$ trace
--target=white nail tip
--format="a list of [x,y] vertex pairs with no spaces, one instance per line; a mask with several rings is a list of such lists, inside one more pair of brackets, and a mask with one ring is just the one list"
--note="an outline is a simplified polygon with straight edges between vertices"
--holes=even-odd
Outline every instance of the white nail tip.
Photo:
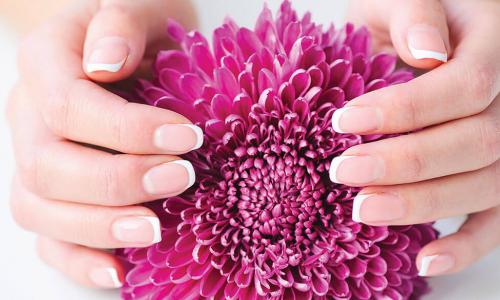
[[335,132],[342,133],[346,133],[340,127],[340,119],[345,111],[349,109],[350,108],[340,108],[335,111],[332,117],[332,126]]
[[169,163],[174,163],[182,166],[187,170],[188,174],[188,184],[186,187],[186,189],[190,187],[195,183],[196,177],[194,169],[192,165],[189,161],[185,160],[176,160]]
[[123,285],[122,284],[119,279],[118,276],[116,269],[109,267],[110,268],[105,268],[105,270],[109,275],[114,286],[114,287],[119,288]]
[[352,156],[338,156],[340,157],[336,157],[332,160],[329,172],[329,176],[331,181],[335,183],[342,183],[338,180],[337,175],[337,170],[341,163],[345,160],[354,157]]
[[152,243],[154,244],[159,242],[162,240],[161,231],[161,227],[159,219],[156,217],[151,217],[147,216],[149,217],[141,217],[150,223],[153,229],[153,238]]
[[420,276],[427,276],[429,268],[433,260],[439,256],[440,255],[434,255],[430,256],[426,256],[422,258],[421,263],[420,270],[418,274]]
[[447,62],[447,53],[443,53],[434,51],[426,50],[416,49],[410,46],[409,45],[409,49],[412,55],[415,59],[433,59],[438,60],[443,62]]
[[360,215],[360,210],[362,205],[365,200],[371,196],[373,196],[370,194],[359,194],[354,198],[353,203],[352,216],[352,220],[358,223],[361,223],[362,221]]
[[193,148],[192,150],[194,150],[198,149],[203,145],[204,141],[204,136],[203,132],[201,128],[195,125],[189,124],[184,124],[182,125],[190,128],[195,132],[196,136],[196,144]]
[[105,71],[115,73],[119,71],[122,67],[124,64],[126,60],[126,58],[123,59],[123,60],[119,62],[114,64],[96,63],[91,63],[87,64],[87,73],[90,73],[98,71]]

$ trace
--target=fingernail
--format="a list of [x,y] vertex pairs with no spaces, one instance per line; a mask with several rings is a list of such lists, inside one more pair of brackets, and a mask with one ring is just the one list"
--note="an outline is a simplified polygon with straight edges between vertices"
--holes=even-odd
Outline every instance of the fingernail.
[[87,61],[86,69],[88,74],[97,71],[118,72],[122,68],[129,54],[129,48],[125,40],[120,37],[107,37],[99,39],[93,46],[93,49]]
[[408,30],[407,39],[409,49],[412,55],[416,59],[433,59],[445,62],[447,61],[447,52],[445,44],[439,30],[435,27],[425,24],[419,24],[411,26]]
[[372,182],[382,177],[385,172],[385,168],[382,160],[371,156],[340,156],[333,159],[329,170],[330,180],[336,183],[365,184]]
[[419,271],[419,276],[431,276],[443,274],[449,270],[453,267],[455,263],[455,259],[451,255],[445,254],[436,254],[438,255],[424,256],[421,260]]
[[201,128],[195,125],[189,124],[166,124],[157,128],[154,134],[154,143],[157,147],[166,151],[179,152],[185,152],[198,149],[203,145],[203,133]]
[[375,108],[363,107],[356,107],[346,107],[338,109],[335,111],[332,117],[332,125],[334,130],[339,133],[361,133],[365,132],[374,131],[380,128],[382,123],[382,114],[380,110]]
[[387,193],[382,193],[380,194],[359,194],[354,198],[353,202],[352,219],[357,222],[370,223],[381,223],[396,220],[404,217],[406,208],[405,210],[404,204],[398,196]]
[[194,184],[195,180],[195,174],[193,166],[189,161],[183,160],[175,160],[177,161],[168,162],[152,168],[144,175],[143,184],[147,193],[154,195],[162,195],[164,196],[178,194],[185,190]]
[[118,288],[122,286],[122,284],[118,276],[116,269],[111,267],[106,268],[96,268],[91,270],[89,274],[90,279],[97,285],[103,288]]
[[157,217],[145,216],[134,217],[130,216],[120,218],[113,222],[112,227],[112,233],[115,238],[120,241],[129,243],[148,244],[154,244],[161,241],[161,232],[159,219]]

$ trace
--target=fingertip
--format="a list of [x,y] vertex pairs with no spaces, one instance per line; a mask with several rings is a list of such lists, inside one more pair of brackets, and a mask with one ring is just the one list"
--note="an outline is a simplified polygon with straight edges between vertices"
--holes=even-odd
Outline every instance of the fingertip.
[[402,3],[398,1],[391,20],[390,25],[391,38],[398,54],[405,63],[416,68],[425,69],[431,69],[447,62],[450,56],[450,46],[448,29],[445,12],[439,1],[433,0],[413,0]]
[[407,47],[410,54],[409,63],[413,66],[420,68],[433,68],[443,63],[446,63],[448,59],[448,51],[445,44],[445,39],[440,31],[437,27],[426,24],[415,24],[408,28],[406,37]]
[[147,35],[147,26],[145,26],[145,20],[139,16],[139,12],[134,11],[132,6],[113,3],[103,7],[95,14],[88,27],[84,48],[83,69],[85,73],[90,79],[100,82],[112,82],[124,79],[132,74],[139,65],[144,53]]
[[105,252],[101,250],[88,248],[81,246],[51,239],[44,237],[37,238],[37,250],[42,260],[50,266],[56,269],[69,277],[76,282],[82,285],[95,288],[112,289],[121,287],[124,281],[125,273],[121,264],[113,254]]

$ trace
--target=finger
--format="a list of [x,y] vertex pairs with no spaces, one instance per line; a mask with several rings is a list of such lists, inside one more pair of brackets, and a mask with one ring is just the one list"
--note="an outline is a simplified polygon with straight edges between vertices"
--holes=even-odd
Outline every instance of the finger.
[[441,4],[438,0],[418,0],[402,1],[392,0],[372,1],[356,0],[351,2],[348,12],[349,20],[358,25],[366,25],[372,33],[373,39],[373,48],[377,51],[393,53],[395,49],[397,54],[409,65],[419,68],[432,68],[446,61],[450,50],[449,36],[445,13]]
[[481,170],[417,183],[384,187],[380,186],[363,189],[354,199],[352,216],[355,221],[373,225],[403,225],[425,223],[448,217],[467,214],[485,210],[500,205],[500,199],[498,193],[498,182],[500,182],[500,160],[494,164]]
[[20,172],[23,182],[29,190],[45,198],[55,199],[81,203],[110,206],[121,206],[135,204],[177,195],[183,192],[195,183],[195,172],[190,162],[171,156],[145,156],[122,154],[111,154],[69,142],[61,141],[45,144],[36,151],[32,152],[32,157],[20,159],[27,160]]
[[500,235],[493,233],[492,229],[499,228],[500,224],[500,206],[492,209],[469,216],[469,218],[460,229],[457,233],[453,234],[432,242],[425,246],[420,252],[417,258],[417,263],[420,276],[434,276],[458,272],[470,265],[500,245]]
[[[336,110],[332,118],[332,125],[337,132],[365,134],[378,133],[394,133],[405,132],[473,115],[484,111],[498,94],[500,90],[500,61],[495,58],[500,50],[500,44],[490,44],[484,36],[495,36],[491,29],[477,26],[471,29],[466,38],[455,52],[454,59],[436,69],[405,83],[392,86],[365,94],[351,101],[343,108]],[[482,53],[472,57],[469,53]]]
[[500,101],[496,101],[489,109],[480,114],[471,117],[450,122],[407,135],[355,146],[347,150],[340,156],[333,159],[330,170],[332,180],[339,183],[357,186],[396,184],[414,182],[480,169],[493,163],[500,158]]
[[166,29],[167,15],[175,15],[188,27],[192,27],[194,22],[193,11],[188,1],[163,1],[151,0],[143,1],[101,0],[97,11],[90,22],[88,27],[84,45],[84,55],[83,64],[86,74],[95,81],[108,82],[123,79],[131,75],[137,68],[143,59],[146,44],[156,43],[163,40],[166,44],[164,29]]
[[171,111],[146,105],[128,102],[118,96],[113,94],[90,82],[81,80],[70,82],[71,86],[66,91],[66,95],[48,104],[47,108],[42,108],[42,114],[47,125],[56,134],[71,140],[96,145],[125,153],[146,154],[182,154],[199,148],[203,143],[203,134],[200,128],[191,124],[190,120],[181,115]]
[[116,208],[78,204],[45,199],[28,192],[19,182],[14,182],[11,197],[11,210],[15,221],[23,228],[54,239],[97,248],[145,247],[161,241],[160,223],[154,212],[147,208],[140,206]]
[[70,15],[48,25],[40,32],[30,37],[21,47],[19,58],[22,80],[32,94],[23,96],[25,109],[35,111],[39,108],[44,122],[52,132],[67,139],[99,146],[126,153],[175,154],[184,153],[202,146],[202,130],[192,125],[188,119],[176,113],[164,109],[128,102],[86,79],[81,66],[81,47],[84,36],[80,31],[82,26],[86,26],[83,21],[75,24],[66,20],[75,16]]
[[450,50],[449,36],[446,15],[440,1],[436,0],[421,0],[401,1],[393,0],[388,21],[389,30],[392,42],[398,54],[408,65],[419,68],[430,68],[435,67],[441,63],[447,61]]
[[66,275],[74,281],[85,286],[99,288],[117,288],[121,287],[124,280],[124,272],[123,268],[117,259],[112,254],[99,250],[87,248],[43,237],[37,238],[37,250],[40,257],[45,263]]
[[144,156],[122,154],[114,155],[59,139],[48,132],[33,106],[29,105],[29,98],[25,94],[26,89],[16,88],[10,102],[10,122],[13,132],[13,143],[15,150],[17,165],[24,183],[30,190],[48,198],[73,201],[84,203],[111,206],[120,206],[144,202],[181,193],[195,182],[195,174],[190,163],[171,156]]

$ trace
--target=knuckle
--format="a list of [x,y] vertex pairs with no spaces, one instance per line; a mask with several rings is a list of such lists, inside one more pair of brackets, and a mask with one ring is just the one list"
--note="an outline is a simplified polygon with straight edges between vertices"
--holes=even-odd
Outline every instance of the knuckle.
[[53,133],[59,136],[67,136],[70,122],[71,122],[71,115],[70,117],[71,106],[73,103],[72,99],[73,95],[77,94],[80,87],[81,79],[68,82],[66,88],[52,91],[49,92],[45,100],[45,104],[41,108],[43,118],[45,123]]
[[119,199],[121,194],[119,180],[120,180],[120,176],[118,168],[115,163],[107,163],[102,166],[99,172],[100,172],[99,178],[102,178],[101,183],[102,181],[103,186],[101,190],[101,194],[99,198],[107,205],[112,205]]
[[38,154],[32,153],[28,155],[24,155],[18,159],[17,164],[18,170],[20,177],[20,179],[25,187],[30,191],[35,192],[38,190],[39,182],[39,178],[38,174],[40,169],[40,155]]
[[423,156],[418,153],[415,149],[418,149],[418,145],[411,145],[414,143],[407,142],[402,148],[402,159],[406,164],[405,168],[408,173],[408,175],[411,179],[416,180],[423,178],[423,174],[426,167],[426,162]]
[[15,195],[14,191],[12,191],[9,202],[9,206],[11,214],[13,218],[13,219],[18,226],[26,230],[30,230],[29,222],[29,217],[28,208],[25,204],[23,200],[19,195]]
[[496,96],[495,86],[498,76],[494,64],[488,63],[481,63],[474,62],[467,64],[464,74],[465,74],[464,78],[466,82],[464,87],[468,88],[470,97],[469,101],[474,104],[474,113],[480,112],[487,108],[494,96]]
[[418,208],[415,208],[415,214],[419,214],[419,221],[434,221],[437,215],[442,211],[443,207],[442,201],[440,201],[440,198],[435,189],[431,188],[421,189],[422,195],[419,201],[415,201]]
[[125,155],[118,154],[111,157],[113,158],[109,160],[100,171],[102,179],[101,181],[104,185],[100,197],[108,206],[121,206],[127,204],[130,199],[132,194],[137,194],[131,190],[131,188],[125,188],[129,182],[133,182],[132,178],[136,178],[136,174],[140,174],[144,168],[142,165],[141,160],[133,157],[129,157]]
[[46,181],[43,174],[46,167],[46,163],[47,155],[50,155],[50,151],[47,150],[47,147],[42,147],[38,151],[22,156],[18,161],[17,165],[21,181],[24,187],[26,187],[29,191],[38,195],[44,195],[49,189]]
[[126,113],[128,105],[126,103],[121,106],[122,112],[116,115],[116,119],[112,126],[112,131],[114,132],[114,136],[116,140],[116,144],[121,148],[125,149],[129,149],[131,145],[129,145],[129,140],[128,136],[130,136],[129,124],[130,124],[129,120]]
[[493,163],[500,158],[500,119],[493,116],[483,116],[478,118],[474,129],[475,133],[479,140],[479,148],[480,156],[484,164],[488,165]]
[[103,246],[103,243],[106,239],[103,238],[103,233],[106,232],[105,228],[101,228],[100,224],[103,224],[103,219],[110,216],[108,214],[104,215],[102,211],[97,210],[93,212],[86,214],[82,214],[78,222],[78,229],[74,231],[74,236],[71,240],[79,241],[88,246],[93,246],[98,247]]
[[[492,187],[493,185],[493,193],[494,197],[496,197],[498,205],[499,204],[500,205],[500,184],[497,183],[500,182],[500,160],[498,160],[493,164],[492,169],[492,175],[491,177],[493,182]],[[498,208],[500,211],[500,207],[499,205]]]
[[412,85],[408,83],[399,85],[395,90],[393,98],[393,103],[394,111],[401,112],[404,117],[404,120],[407,124],[409,128],[417,128],[421,126],[421,113],[419,109],[419,103],[417,97],[415,97],[416,93],[412,91],[413,89]]
[[123,102],[118,109],[119,113],[115,114],[113,118],[110,118],[110,126],[112,142],[115,146],[116,149],[119,149],[123,152],[131,153],[136,151],[138,147],[137,143],[137,139],[130,133],[135,132],[140,132],[139,124],[135,122],[131,122],[132,119],[136,118],[137,111],[132,108],[129,102]]

